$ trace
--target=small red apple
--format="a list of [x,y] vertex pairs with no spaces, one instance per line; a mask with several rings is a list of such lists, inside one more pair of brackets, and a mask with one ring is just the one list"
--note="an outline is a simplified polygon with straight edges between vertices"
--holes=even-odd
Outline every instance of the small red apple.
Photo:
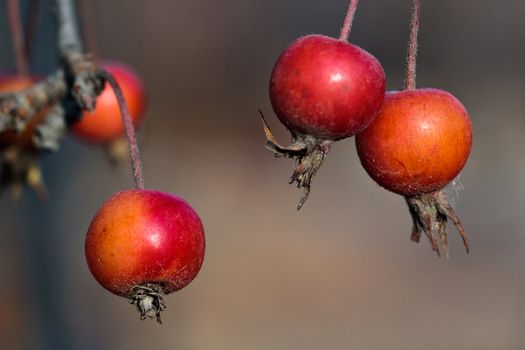
[[[96,106],[94,112],[84,112],[80,120],[74,122],[71,126],[71,130],[72,134],[80,139],[89,143],[100,144],[106,144],[124,135],[124,126],[122,121],[118,103],[112,89],[107,85],[96,101]],[[120,63],[106,62],[101,67],[113,75],[121,87],[129,109],[131,114],[134,126],[138,127],[144,115],[146,107],[146,93],[143,85],[137,74],[129,67]]]
[[363,166],[370,176],[379,184],[389,190],[405,196],[436,191],[443,188],[457,176],[466,163],[472,145],[472,132],[471,121],[465,108],[455,97],[446,91],[435,89],[417,89],[390,92],[386,95],[385,102],[375,121],[363,132],[356,136],[357,151]]
[[379,185],[391,191],[405,196],[413,221],[412,241],[419,242],[422,233],[426,234],[432,245],[433,250],[440,254],[439,241],[448,258],[448,247],[446,229],[447,219],[451,219],[456,226],[463,240],[467,253],[469,249],[469,242],[461,222],[442,189],[458,175],[467,161],[472,146],[472,127],[470,118],[464,106],[451,94],[443,90],[426,88],[391,92],[387,93],[384,104],[376,119],[366,130],[356,136],[356,144],[358,155],[365,170]]
[[86,235],[85,252],[89,268],[94,277],[104,288],[117,295],[130,299],[137,307],[141,315],[141,319],[156,317],[160,323],[160,313],[165,306],[161,296],[184,288],[195,278],[203,263],[205,248],[204,230],[199,216],[184,200],[167,193],[149,190],[135,189],[118,193],[106,200],[93,219]]
[[342,40],[320,35],[308,35],[298,39],[287,47],[282,53],[275,64],[270,81],[270,96],[272,105],[276,114],[283,124],[291,131],[327,140],[337,140],[351,136],[364,130],[374,119],[383,101],[385,93],[385,74],[380,64],[375,57],[357,46]]
[[276,115],[292,134],[292,144],[286,148],[278,144],[264,120],[264,126],[267,139],[266,147],[276,155],[295,159],[294,171],[289,181],[296,184],[298,188],[304,188],[297,210],[302,207],[309,195],[312,180],[321,166],[335,141],[357,134],[366,128],[374,119],[383,102],[385,91],[385,74],[378,60],[366,51],[346,41],[321,35],[308,35],[298,39],[292,43],[282,52],[274,66],[270,82],[270,99]]

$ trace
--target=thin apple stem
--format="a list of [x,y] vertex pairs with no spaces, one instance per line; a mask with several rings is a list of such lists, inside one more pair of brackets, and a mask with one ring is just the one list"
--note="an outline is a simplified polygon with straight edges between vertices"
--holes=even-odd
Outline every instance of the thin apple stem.
[[413,0],[412,14],[410,31],[410,35],[407,52],[406,76],[405,81],[405,90],[412,90],[416,88],[416,65],[418,44],[417,40],[420,21],[420,10],[421,0]]
[[22,76],[29,76],[29,66],[25,44],[23,28],[20,15],[20,5],[19,0],[8,0],[7,5],[8,17],[16,63],[17,69],[17,73]]
[[339,39],[340,40],[348,41],[348,38],[351,30],[355,12],[358,4],[358,0],[350,0],[348,6],[346,15],[344,19],[343,24],[341,28]]
[[31,0],[29,4],[29,16],[26,27],[25,33],[25,43],[27,55],[29,61],[34,48],[34,43],[36,35],[36,30],[38,25],[38,21],[40,6],[40,0]]
[[100,77],[110,84],[118,102],[126,133],[129,145],[131,161],[132,161],[133,172],[137,189],[144,189],[144,183],[140,153],[130,112],[121,88],[112,74],[104,70],[100,70]]

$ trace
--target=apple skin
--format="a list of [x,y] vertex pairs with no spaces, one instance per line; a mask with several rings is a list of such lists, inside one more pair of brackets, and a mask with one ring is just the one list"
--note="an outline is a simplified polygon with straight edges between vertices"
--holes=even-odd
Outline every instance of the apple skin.
[[31,77],[15,75],[16,74],[2,74],[0,77],[0,93],[17,92],[24,89],[31,87],[35,83],[35,79]]
[[368,52],[348,42],[321,35],[308,35],[300,38],[289,45],[282,53],[275,64],[270,81],[270,97],[273,108],[279,119],[289,130],[321,139],[336,140],[354,135],[365,129],[374,119],[383,102],[385,91],[385,74],[378,60]]
[[104,288],[117,295],[125,297],[131,297],[133,287],[150,283],[156,284],[161,287],[164,294],[168,294],[183,288],[195,278],[203,263],[205,248],[204,230],[199,216],[185,201],[173,195],[158,191],[133,189],[117,193],[105,202],[94,217],[86,235],[85,252],[89,268],[94,277]]
[[356,136],[356,148],[363,167],[372,178],[381,186],[393,192],[406,196],[410,196],[437,191],[443,188],[455,178],[466,164],[472,146],[472,127],[470,117],[461,102],[448,92],[438,89],[426,88],[420,89],[388,92],[383,106],[374,122],[363,132]]
[[[102,93],[97,97],[95,110],[92,112],[84,112],[81,118],[73,123],[70,128],[71,133],[76,137],[88,143],[97,144],[107,144],[124,135],[124,127],[119,106],[113,90],[107,83]],[[114,75],[122,90],[130,112],[134,126],[137,128],[140,124],[143,118],[146,108],[147,102],[146,91],[137,73],[134,72],[132,68],[121,63],[111,62],[105,62],[101,67]]]

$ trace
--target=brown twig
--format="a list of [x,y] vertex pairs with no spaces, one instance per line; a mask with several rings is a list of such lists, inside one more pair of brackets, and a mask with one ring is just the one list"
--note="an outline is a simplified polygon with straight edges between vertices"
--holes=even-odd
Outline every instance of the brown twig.
[[93,62],[87,56],[82,53],[82,46],[78,32],[78,27],[73,7],[72,0],[55,0],[58,29],[57,33],[60,53],[63,68],[51,75],[45,81],[38,83],[27,89],[17,93],[5,94],[0,94],[0,133],[7,130],[20,132],[25,124],[42,109],[65,99],[73,98],[76,104],[72,106],[70,102],[67,103],[68,108],[78,112],[82,110],[93,110],[96,98],[101,92],[105,82],[96,75],[96,68]]
[[78,34],[78,25],[73,0],[54,0],[57,27],[58,49],[61,60],[61,67],[47,78],[20,92],[0,94],[0,191],[7,187],[14,189],[15,194],[19,193],[20,186],[25,183],[41,194],[45,194],[45,187],[35,160],[40,153],[47,151],[57,151],[66,131],[66,120],[78,119],[82,115],[82,111],[94,109],[96,98],[102,91],[105,81],[98,73],[94,63],[89,56],[83,54],[81,38]]
[[47,108],[61,100],[67,93],[67,86],[63,71],[59,71],[52,75],[45,80],[35,84],[31,87],[20,92],[5,94],[0,94],[0,133],[6,131],[11,131],[17,133],[22,132],[29,121],[43,109]]
[[81,109],[91,111],[94,109],[96,98],[101,92],[103,88],[103,82],[96,74],[96,67],[92,59],[82,53],[83,48],[79,33],[78,23],[77,23],[73,0],[55,0],[57,11],[58,31],[57,31],[59,51],[62,60],[62,64],[65,70],[67,75],[73,78],[71,92]]

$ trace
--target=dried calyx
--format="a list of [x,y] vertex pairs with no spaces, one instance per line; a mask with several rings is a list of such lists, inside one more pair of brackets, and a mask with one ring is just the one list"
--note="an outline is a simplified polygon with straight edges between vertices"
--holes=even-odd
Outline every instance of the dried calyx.
[[300,210],[308,198],[311,187],[311,183],[321,166],[327,154],[329,153],[334,142],[333,140],[320,140],[310,135],[304,135],[290,131],[292,138],[292,143],[286,147],[279,144],[273,135],[261,111],[259,111],[262,118],[265,135],[267,140],[265,145],[267,149],[274,153],[275,157],[283,157],[295,159],[293,173],[289,180],[289,184],[296,183],[297,188],[302,189],[301,197],[296,210]]
[[440,257],[440,248],[443,250],[447,259],[449,258],[449,252],[446,225],[448,219],[452,220],[458,231],[463,241],[467,253],[469,253],[469,241],[459,218],[449,202],[444,189],[434,192],[405,197],[407,203],[413,220],[413,228],[411,236],[411,240],[418,243],[423,232],[427,237],[431,244],[432,250],[436,252]]
[[148,318],[152,319],[156,318],[157,322],[162,324],[161,313],[166,307],[163,297],[164,294],[161,287],[157,284],[153,283],[145,283],[147,284],[134,286],[131,291],[130,303],[135,305],[140,314],[140,319],[144,320]]
[[19,201],[21,197],[24,184],[34,190],[41,200],[47,200],[47,191],[40,168],[37,163],[35,155],[30,153],[24,152],[14,147],[2,151],[0,155],[0,194],[2,194],[7,190],[9,190],[14,200]]

